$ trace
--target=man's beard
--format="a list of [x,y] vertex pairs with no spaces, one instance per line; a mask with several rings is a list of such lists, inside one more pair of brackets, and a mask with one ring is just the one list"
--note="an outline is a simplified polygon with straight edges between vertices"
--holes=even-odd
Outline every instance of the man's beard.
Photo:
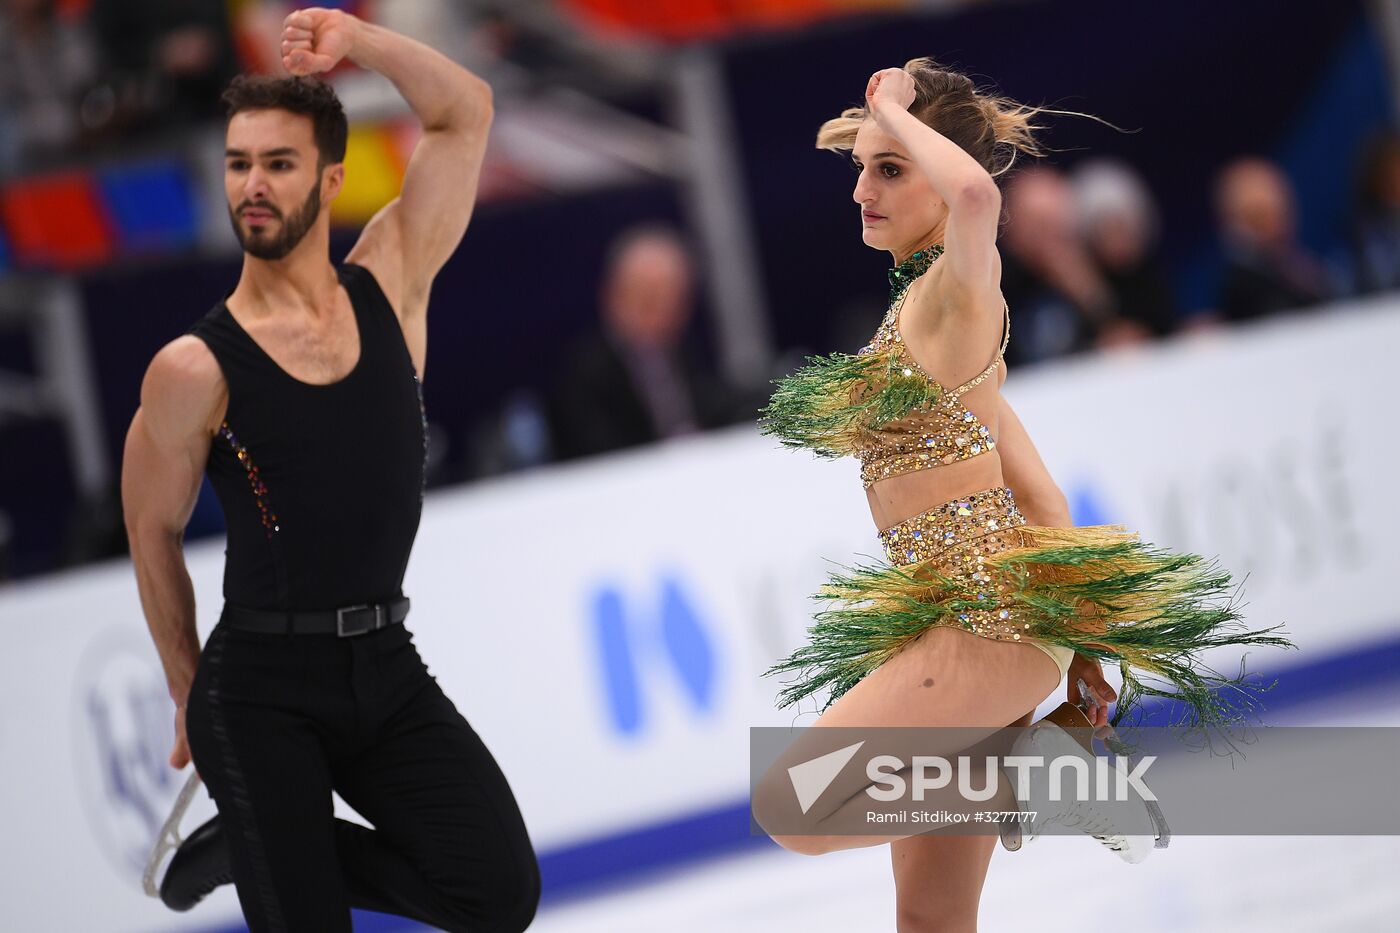
[[[243,203],[236,210],[230,209],[230,216],[236,236],[244,252],[256,258],[264,260],[279,260],[284,258],[299,244],[316,220],[320,210],[319,184],[313,184],[307,198],[299,208],[286,218],[277,209],[266,203]],[[245,234],[239,215],[243,209],[252,207],[265,210],[273,214],[276,219],[282,221],[280,233],[273,239],[259,234]]]

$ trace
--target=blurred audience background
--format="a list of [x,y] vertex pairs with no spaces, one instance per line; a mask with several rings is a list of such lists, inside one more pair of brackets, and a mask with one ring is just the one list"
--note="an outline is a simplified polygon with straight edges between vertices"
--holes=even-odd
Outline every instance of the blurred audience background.
[[[863,249],[842,160],[811,148],[817,125],[858,99],[868,73],[918,55],[957,52],[951,64],[1019,99],[1098,114],[1128,132],[1069,117],[1049,118],[1052,156],[1004,179],[1003,290],[1013,312],[1012,365],[1037,365],[1290,313],[1316,313],[1330,301],[1400,288],[1400,144],[1384,26],[1361,0],[1282,13],[1276,3],[1184,0],[1167,10],[1131,9],[1100,0],[1069,8],[1047,2],[785,2],[653,4],[623,0],[363,0],[333,4],[424,39],[483,75],[497,91],[497,116],[473,229],[436,284],[427,396],[431,436],[430,483],[438,486],[628,449],[753,420],[769,380],[805,353],[854,348],[879,322],[886,257]],[[116,482],[122,440],[148,359],[232,287],[240,262],[221,201],[222,87],[238,71],[276,71],[279,25],[293,4],[256,0],[0,0],[0,581],[123,552]],[[346,64],[331,75],[352,119],[345,192],[334,207],[336,259],[371,215],[395,193],[417,129],[388,83]],[[222,516],[205,490],[189,534],[219,534]]]
[[1349,231],[1349,254],[1351,261],[1344,274],[1348,291],[1363,294],[1400,288],[1400,135],[1389,132],[1378,136],[1369,144],[1361,159],[1356,176],[1356,205]]
[[613,451],[726,425],[751,417],[755,408],[743,405],[739,394],[712,371],[686,334],[693,320],[697,275],[692,251],[676,231],[666,227],[646,226],[624,231],[610,247],[601,288],[599,330],[575,344],[552,389],[552,431],[557,458],[568,459]]
[[1217,179],[1216,204],[1225,256],[1225,266],[1216,311],[1228,321],[1239,321],[1315,305],[1331,297],[1333,289],[1322,262],[1299,241],[1293,188],[1281,168],[1260,157],[1245,157],[1228,164]]
[[222,0],[88,0],[79,3],[56,0],[4,0],[0,7],[0,113],[4,114],[0,169],[9,173],[42,167],[123,140],[169,133],[191,123],[217,119],[219,93],[238,70],[228,9]]

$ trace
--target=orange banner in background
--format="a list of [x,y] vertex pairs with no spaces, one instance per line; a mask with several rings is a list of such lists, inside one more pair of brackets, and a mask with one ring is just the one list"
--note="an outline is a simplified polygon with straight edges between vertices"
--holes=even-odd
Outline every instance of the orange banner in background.
[[561,0],[561,4],[583,22],[601,32],[625,35],[629,34],[676,41],[710,38],[745,30],[790,27],[830,17],[908,8],[910,0]]

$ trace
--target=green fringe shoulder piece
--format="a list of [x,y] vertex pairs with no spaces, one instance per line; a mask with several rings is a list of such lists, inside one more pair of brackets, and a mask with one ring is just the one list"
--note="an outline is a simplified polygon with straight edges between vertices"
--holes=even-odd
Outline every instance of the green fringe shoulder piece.
[[819,456],[831,458],[852,455],[858,450],[863,432],[880,428],[918,409],[929,407],[939,399],[943,390],[917,373],[909,374],[892,349],[853,354],[838,353],[810,358],[795,373],[775,381],[776,388],[767,406],[762,410],[759,425],[761,434],[778,437],[785,447],[810,449]]
[[1296,647],[1273,628],[1249,631],[1229,590],[1230,576],[1199,556],[1155,549],[1115,525],[1061,529],[1027,526],[1038,537],[1030,545],[987,557],[986,567],[1003,589],[943,575],[930,560],[904,566],[874,565],[835,572],[817,597],[834,605],[817,614],[807,643],[764,675],[797,675],[778,697],[782,708],[829,689],[825,708],[929,629],[946,624],[967,629],[966,614],[991,608],[1009,608],[1019,622],[1029,623],[1026,636],[1118,665],[1123,681],[1111,724],[1127,722],[1148,695],[1179,701],[1177,725],[1189,736],[1199,736],[1251,717],[1259,695],[1274,686],[1252,683],[1243,668],[1233,677],[1204,665],[1199,654],[1222,645]]

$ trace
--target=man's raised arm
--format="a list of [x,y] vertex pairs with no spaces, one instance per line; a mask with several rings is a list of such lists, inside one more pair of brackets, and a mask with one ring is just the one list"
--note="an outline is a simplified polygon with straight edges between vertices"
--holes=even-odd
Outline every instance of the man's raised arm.
[[402,320],[423,313],[432,279],[460,243],[472,212],[493,111],[490,86],[442,54],[421,43],[336,10],[314,8],[293,12],[286,19],[282,46],[283,64],[293,76],[325,72],[345,57],[390,79],[422,124],[423,134],[409,162],[401,194],[370,221],[348,259],[371,269]]

